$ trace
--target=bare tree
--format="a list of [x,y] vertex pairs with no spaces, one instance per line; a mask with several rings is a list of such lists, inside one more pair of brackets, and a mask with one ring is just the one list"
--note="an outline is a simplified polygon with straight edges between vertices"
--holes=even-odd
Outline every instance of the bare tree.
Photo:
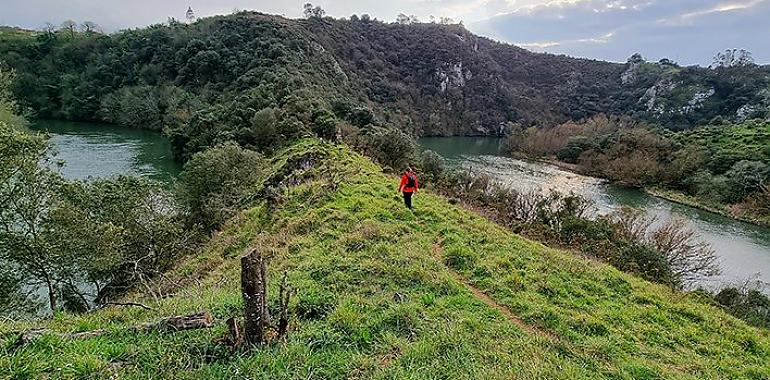
[[62,31],[69,32],[71,36],[74,36],[77,31],[78,24],[75,21],[71,20],[66,20],[61,24],[60,29]]
[[657,217],[646,216],[641,210],[628,207],[624,207],[610,216],[618,228],[623,237],[631,241],[640,242],[646,241],[648,232],[652,230],[652,225],[657,221]]
[[89,33],[101,33],[102,31],[101,27],[99,25],[92,21],[85,21],[81,24],[81,28],[84,32]]
[[658,220],[654,217],[646,215],[643,211],[628,208],[624,208],[609,216],[622,235],[629,241],[649,247],[660,253],[664,258],[671,273],[674,287],[683,288],[705,278],[719,274],[719,270],[715,253],[710,244],[700,240],[695,231],[687,226],[686,221],[680,218],[674,218],[659,226],[655,226]]
[[47,22],[46,22],[42,29],[43,29],[44,32],[49,35],[53,35],[56,32],[57,28],[53,23]]
[[680,218],[674,218],[652,232],[650,238],[653,247],[664,254],[674,276],[680,287],[685,287],[703,278],[720,274],[715,253],[710,244],[699,240],[696,232],[685,225],[686,221]]

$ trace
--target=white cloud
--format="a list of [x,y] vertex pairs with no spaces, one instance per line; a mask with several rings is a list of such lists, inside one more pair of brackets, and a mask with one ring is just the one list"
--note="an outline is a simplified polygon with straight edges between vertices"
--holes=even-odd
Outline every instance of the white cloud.
[[720,3],[708,8],[682,14],[676,17],[663,19],[658,22],[668,25],[683,25],[695,23],[697,19],[706,16],[725,12],[729,12],[746,10],[767,2],[769,0],[752,0],[748,1],[733,1]]

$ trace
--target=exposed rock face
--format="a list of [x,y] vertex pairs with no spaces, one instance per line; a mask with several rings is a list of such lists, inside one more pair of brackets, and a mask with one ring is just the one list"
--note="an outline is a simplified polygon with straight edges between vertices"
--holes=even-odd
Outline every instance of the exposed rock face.
[[729,49],[724,52],[720,52],[715,56],[714,61],[709,68],[713,70],[720,68],[724,68],[748,66],[754,64],[754,60],[751,53],[744,49]]
[[757,115],[761,111],[761,107],[757,105],[746,104],[737,110],[736,115],[736,121],[741,122],[745,121]]
[[700,108],[701,108],[703,103],[709,98],[713,96],[716,92],[714,88],[709,88],[708,90],[695,93],[691,100],[686,105],[682,107],[681,112],[684,113],[691,113]]
[[631,84],[637,80],[639,68],[641,67],[641,62],[629,62],[628,67],[621,75],[621,83],[624,85]]
[[500,123],[499,125],[491,126],[478,125],[478,124],[472,126],[475,132],[481,135],[490,136],[504,136],[507,131],[507,123]]
[[658,97],[677,88],[677,85],[669,76],[658,81],[654,86],[650,87],[640,99],[639,103],[645,103],[647,111],[659,115],[665,113],[665,106],[658,103]]
[[439,81],[438,85],[442,93],[451,87],[464,87],[466,84],[466,80],[469,80],[473,78],[472,72],[468,69],[464,69],[462,62],[451,64],[447,64],[447,68],[439,68],[436,73],[436,75]]

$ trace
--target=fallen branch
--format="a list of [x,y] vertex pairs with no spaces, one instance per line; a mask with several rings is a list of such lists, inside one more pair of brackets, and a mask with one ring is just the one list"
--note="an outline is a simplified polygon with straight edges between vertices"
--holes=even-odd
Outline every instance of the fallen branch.
[[138,331],[168,331],[172,332],[196,329],[210,328],[214,325],[213,317],[207,312],[201,312],[201,313],[185,316],[175,316],[164,319],[157,323],[151,323],[140,325],[134,329]]
[[154,309],[145,305],[140,303],[128,302],[106,302],[101,305],[101,308],[108,306],[133,306],[142,308],[146,310],[154,310]]
[[[149,323],[140,325],[132,328],[133,331],[142,332],[156,331],[169,332],[174,332],[195,329],[211,328],[214,324],[213,317],[207,312],[203,312],[185,316],[175,316],[163,319],[156,323]],[[9,348],[9,352],[13,352],[25,346],[38,340],[46,335],[52,335],[61,339],[74,340],[86,339],[104,335],[108,331],[101,329],[75,333],[53,333],[50,329],[44,328],[38,328],[21,332],[15,342]]]

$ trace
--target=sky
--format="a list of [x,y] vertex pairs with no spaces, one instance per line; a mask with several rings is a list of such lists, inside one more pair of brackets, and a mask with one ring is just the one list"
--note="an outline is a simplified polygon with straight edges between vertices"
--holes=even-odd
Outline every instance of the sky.
[[[334,17],[348,17],[353,14],[367,14],[382,21],[393,21],[399,13],[414,15],[424,22],[432,17],[449,17],[464,24],[471,32],[532,50],[621,62],[637,52],[649,60],[668,58],[685,65],[709,65],[717,52],[733,48],[746,49],[752,52],[757,63],[770,65],[770,0],[387,0],[310,0]],[[189,5],[198,17],[230,13],[234,10],[252,10],[301,18],[302,6],[307,0],[270,1],[262,0],[0,0],[0,24],[34,29],[43,27],[46,23],[59,24],[67,19],[96,22],[108,32],[166,21],[170,16],[182,20]]]

